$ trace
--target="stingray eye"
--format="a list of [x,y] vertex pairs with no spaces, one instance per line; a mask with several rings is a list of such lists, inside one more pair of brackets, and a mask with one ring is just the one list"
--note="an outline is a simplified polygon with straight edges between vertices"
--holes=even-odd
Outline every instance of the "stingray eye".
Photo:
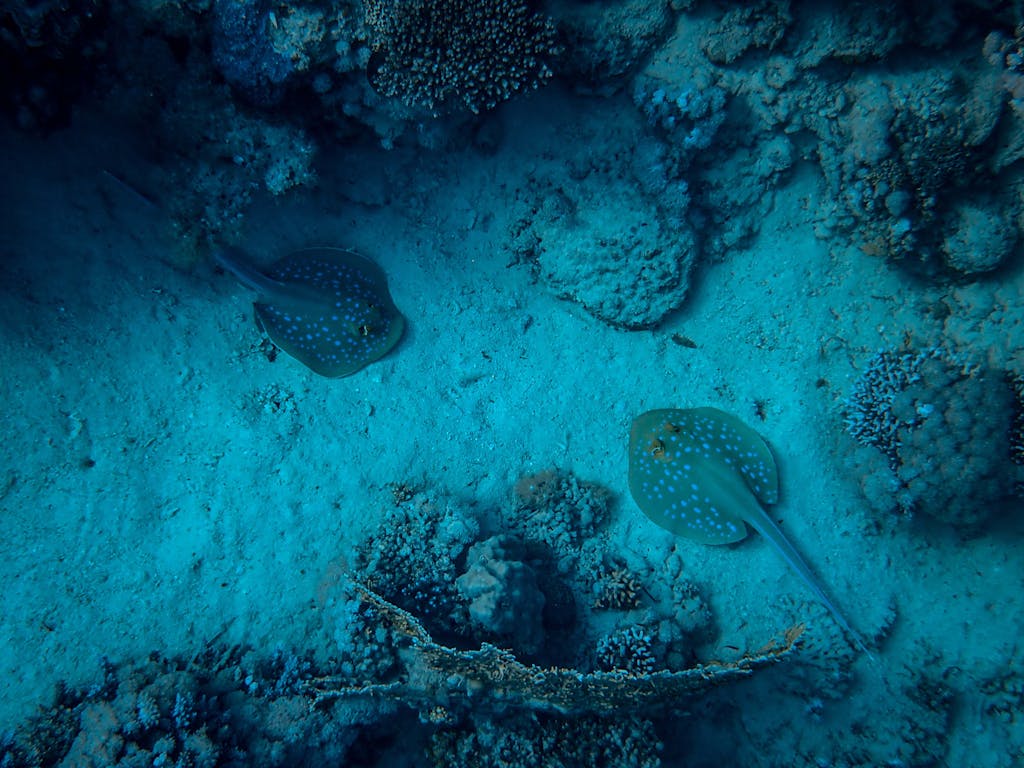
[[650,444],[649,449],[650,454],[654,457],[657,458],[663,457],[665,453],[665,449],[664,442],[659,439],[653,439]]
[[363,337],[368,337],[373,331],[373,327],[368,324],[360,324],[357,329],[359,335]]
[[681,428],[677,425],[670,422],[666,422],[665,427],[665,431],[672,434],[676,434],[680,432]]

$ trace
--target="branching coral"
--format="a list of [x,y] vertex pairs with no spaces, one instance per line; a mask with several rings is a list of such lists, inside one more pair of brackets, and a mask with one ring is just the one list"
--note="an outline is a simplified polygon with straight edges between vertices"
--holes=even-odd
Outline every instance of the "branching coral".
[[388,599],[416,613],[433,626],[451,627],[451,619],[461,602],[454,583],[459,573],[457,563],[479,533],[478,522],[451,499],[434,500],[422,495],[416,495],[388,512],[378,529],[360,548],[357,558],[357,568],[364,580]]

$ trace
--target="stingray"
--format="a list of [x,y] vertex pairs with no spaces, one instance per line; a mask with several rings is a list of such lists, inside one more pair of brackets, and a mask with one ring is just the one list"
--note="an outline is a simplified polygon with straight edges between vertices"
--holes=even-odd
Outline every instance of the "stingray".
[[264,274],[248,264],[243,254],[236,248],[222,247],[214,254],[217,262],[258,295],[254,307],[257,322],[278,347],[317,373],[331,378],[351,375],[387,354],[401,338],[405,323],[390,294],[385,274],[374,262],[356,253],[338,248],[318,247],[299,250],[275,262]]
[[756,432],[734,416],[717,409],[707,407],[686,410],[678,409],[651,410],[638,416],[633,422],[630,436],[628,482],[633,499],[649,519],[673,533],[705,544],[728,544],[747,537],[747,524],[767,539],[841,626],[866,653],[866,647],[821,588],[809,567],[761,505],[770,505],[778,502],[779,488],[777,466],[768,445]]

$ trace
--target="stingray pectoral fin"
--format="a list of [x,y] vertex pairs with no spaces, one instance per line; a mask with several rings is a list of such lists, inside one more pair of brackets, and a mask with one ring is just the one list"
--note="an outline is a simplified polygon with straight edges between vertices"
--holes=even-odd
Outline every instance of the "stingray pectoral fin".
[[859,634],[855,632],[842,614],[822,589],[812,571],[778,526],[762,508],[757,505],[756,509],[748,509],[743,518],[746,522],[772,544],[777,551],[831,614],[836,621],[862,651],[873,658]]

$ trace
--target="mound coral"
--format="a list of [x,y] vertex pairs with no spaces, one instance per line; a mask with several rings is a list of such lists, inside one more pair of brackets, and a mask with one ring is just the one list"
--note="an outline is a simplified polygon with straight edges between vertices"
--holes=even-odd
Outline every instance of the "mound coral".
[[1015,420],[1020,407],[1019,392],[1005,372],[988,369],[948,350],[936,347],[921,351],[884,350],[870,360],[847,402],[844,413],[847,431],[862,445],[874,447],[885,457],[889,470],[863,465],[857,468],[870,502],[883,509],[896,508],[905,513],[922,512],[944,521],[968,526],[978,524],[1013,494],[1022,472],[1013,462]]
[[472,546],[469,551],[466,572],[456,580],[456,589],[467,602],[470,621],[487,632],[510,641],[513,647],[527,653],[535,651],[543,640],[542,617],[545,599],[537,584],[537,578],[531,566],[523,562],[523,548],[520,542],[509,536],[495,536]]

